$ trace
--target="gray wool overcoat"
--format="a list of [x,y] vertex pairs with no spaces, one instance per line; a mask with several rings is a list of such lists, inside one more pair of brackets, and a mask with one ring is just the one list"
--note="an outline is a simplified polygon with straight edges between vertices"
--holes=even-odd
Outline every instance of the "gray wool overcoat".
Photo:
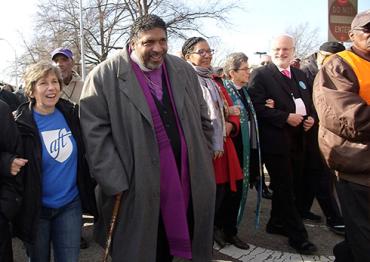
[[[111,217],[115,194],[123,192],[119,215],[112,242],[112,257],[114,262],[123,261],[133,262],[137,261],[154,262],[156,258],[157,233],[159,221],[160,201],[160,173],[159,152],[150,111],[143,93],[129,62],[127,51],[124,50],[112,58],[98,65],[88,76],[83,89],[80,102],[80,114],[83,133],[87,149],[87,156],[91,172],[98,184],[96,191],[99,215],[95,228],[95,238],[104,247]],[[197,77],[192,67],[178,57],[166,55],[165,59],[176,107],[187,145],[194,219],[194,226],[192,246],[194,262],[210,261],[212,257],[214,208],[215,202],[215,182],[212,162],[211,143],[212,128],[209,121],[207,106],[203,98]]]

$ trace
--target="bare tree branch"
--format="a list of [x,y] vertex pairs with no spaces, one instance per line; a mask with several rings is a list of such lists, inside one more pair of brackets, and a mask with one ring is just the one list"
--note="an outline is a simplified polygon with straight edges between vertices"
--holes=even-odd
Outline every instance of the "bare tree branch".
[[311,29],[308,23],[308,22],[292,27],[289,27],[286,31],[287,35],[288,34],[295,38],[296,44],[296,57],[303,59],[310,55],[311,54],[317,51],[318,47],[322,41],[320,40],[319,35],[319,28],[315,28]]
[[[190,34],[196,33],[206,37],[202,29],[202,21],[214,20],[228,24],[228,13],[238,7],[239,0],[211,0],[203,4],[190,4],[183,0],[85,0],[83,14],[85,53],[87,64],[95,65],[106,59],[112,50],[122,49],[126,44],[131,24],[137,17],[151,13],[160,15],[167,23],[169,37],[184,39]],[[80,18],[79,0],[39,0],[37,23],[33,40],[29,44],[24,41],[27,51],[24,55],[26,63],[32,63],[41,58],[50,59],[50,51],[59,46],[66,46],[74,52],[76,62],[80,57],[80,42],[79,38]]]

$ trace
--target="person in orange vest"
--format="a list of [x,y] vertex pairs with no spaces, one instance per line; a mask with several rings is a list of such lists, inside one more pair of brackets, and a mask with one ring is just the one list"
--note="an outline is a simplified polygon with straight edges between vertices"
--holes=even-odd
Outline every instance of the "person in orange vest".
[[335,246],[333,251],[337,262],[370,261],[370,254],[369,250],[370,242],[370,135],[370,16],[370,9],[357,14],[352,22],[349,36],[353,44],[351,48],[333,55],[325,64],[319,72],[314,83],[313,96],[320,122],[319,131],[319,144],[322,154],[330,168],[335,170],[337,178],[337,191],[346,227],[346,239]]

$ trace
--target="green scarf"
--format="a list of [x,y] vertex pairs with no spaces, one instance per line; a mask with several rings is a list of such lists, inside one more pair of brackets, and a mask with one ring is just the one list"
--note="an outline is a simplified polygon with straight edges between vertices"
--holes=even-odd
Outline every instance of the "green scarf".
[[[259,188],[257,197],[256,210],[256,217],[255,224],[257,228],[259,226],[260,210],[262,194],[262,179],[263,171],[261,157],[259,137],[257,118],[256,113],[246,87],[243,87],[241,90],[245,96],[247,103],[248,108],[245,107],[235,86],[232,81],[228,80],[224,80],[224,85],[232,100],[234,104],[240,106],[240,126],[242,138],[243,147],[243,151],[242,168],[244,178],[243,181],[243,188],[242,197],[239,210],[237,224],[238,222],[238,226],[242,220],[244,213],[245,206],[248,192],[250,175],[249,172],[250,168],[250,150],[251,146],[258,149],[259,173],[259,177],[260,177],[258,186]],[[249,125],[249,120],[250,122],[250,128]]]

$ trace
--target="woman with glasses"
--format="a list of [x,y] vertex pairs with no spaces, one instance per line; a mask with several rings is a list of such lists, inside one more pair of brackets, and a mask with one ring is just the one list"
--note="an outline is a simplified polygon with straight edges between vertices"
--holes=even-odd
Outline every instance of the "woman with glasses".
[[[256,210],[256,215],[258,216],[260,205],[260,198],[261,196],[268,199],[272,199],[272,194],[269,190],[265,182],[262,166],[257,118],[255,110],[247,90],[247,85],[250,74],[250,68],[248,62],[248,58],[245,54],[240,52],[241,53],[233,53],[227,56],[224,67],[224,71],[226,78],[224,84],[234,104],[239,106],[240,110],[240,121],[241,125],[239,134],[233,138],[234,144],[237,151],[243,172],[245,183],[241,207],[243,207],[247,196],[247,190],[250,184],[255,186],[257,190],[261,195],[259,195]],[[265,105],[270,108],[274,108],[274,101],[271,99],[267,99]]]
[[239,131],[240,122],[239,117],[240,111],[238,107],[234,106],[231,99],[221,81],[214,76],[211,64],[214,51],[205,39],[200,37],[192,37],[185,41],[182,48],[182,53],[184,57],[193,67],[197,73],[204,99],[207,103],[210,116],[214,130],[213,139],[212,137],[214,157],[213,161],[217,186],[216,197],[214,241],[222,248],[228,243],[242,249],[248,249],[249,245],[237,237],[237,219],[242,192],[243,180],[243,176],[236,151],[231,136],[235,136]]

